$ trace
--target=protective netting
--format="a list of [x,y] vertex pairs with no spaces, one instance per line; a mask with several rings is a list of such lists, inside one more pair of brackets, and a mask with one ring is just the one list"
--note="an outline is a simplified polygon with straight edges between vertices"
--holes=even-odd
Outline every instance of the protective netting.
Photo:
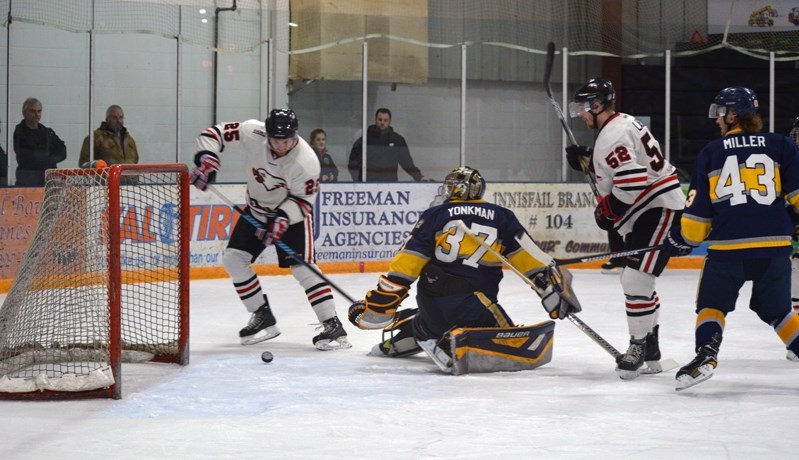
[[622,0],[610,1],[582,0],[384,0],[225,0],[58,0],[33,0],[11,2],[4,0],[0,3],[14,20],[43,24],[75,32],[120,33],[148,33],[180,38],[185,42],[208,48],[218,48],[226,52],[249,52],[272,38],[277,51],[302,54],[315,50],[350,46],[366,37],[428,48],[483,45],[542,53],[550,40],[577,53],[630,57],[660,55],[666,50],[686,54],[701,52],[724,46],[758,57],[774,52],[782,59],[799,59],[799,2],[748,0]]
[[[108,387],[114,383],[110,350],[121,347],[124,360],[140,361],[150,359],[181,363],[181,344],[187,341],[187,331],[181,320],[187,312],[182,289],[186,289],[182,258],[188,257],[180,243],[185,237],[180,214],[185,213],[178,174],[173,172],[122,173],[121,179],[110,179],[110,169],[48,170],[40,219],[10,290],[0,310],[0,392],[52,391],[79,391]],[[119,193],[119,209],[108,205],[114,191]],[[121,336],[112,334],[113,323],[121,324]],[[112,308],[117,301],[120,309]]]

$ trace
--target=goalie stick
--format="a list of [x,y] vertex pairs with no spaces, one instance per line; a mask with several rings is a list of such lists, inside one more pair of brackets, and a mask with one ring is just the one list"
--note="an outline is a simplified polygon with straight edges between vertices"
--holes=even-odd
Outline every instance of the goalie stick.
[[[554,63],[555,45],[552,41],[547,44],[547,50],[545,66],[544,80],[544,86],[548,97],[559,119],[563,129],[567,136],[571,145],[576,146],[578,144],[572,131],[571,130],[559,105],[553,96],[551,86],[551,75]],[[581,157],[580,162],[582,171],[598,202],[600,197],[595,178],[588,169],[586,162]]]
[[[527,284],[531,286],[537,293],[541,294],[540,289],[536,284],[515,267],[500,253],[476,235],[460,220],[455,223],[467,235],[476,241],[481,246],[496,257]],[[575,315],[569,312],[566,317],[584,333],[607,352],[615,359],[618,359],[622,354],[601,336],[584,322]]]
[[[303,260],[292,248],[282,241],[278,240],[274,244],[279,247],[297,262],[309,269],[318,277],[329,285],[343,296],[351,303],[356,303],[355,299],[325,276],[317,269]],[[218,190],[212,184],[208,184],[207,189],[214,193],[256,229],[263,229],[263,224],[234,203],[226,196]]]

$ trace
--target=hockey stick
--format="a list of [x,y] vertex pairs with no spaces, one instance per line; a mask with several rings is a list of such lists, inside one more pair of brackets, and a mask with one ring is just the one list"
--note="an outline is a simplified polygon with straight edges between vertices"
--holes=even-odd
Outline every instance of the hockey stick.
[[549,42],[547,46],[547,50],[545,66],[544,85],[549,99],[572,146],[578,144],[573,134],[557,101],[554,99],[551,87],[551,75],[554,63],[555,45],[553,42]]
[[565,265],[602,260],[613,258],[624,257],[641,254],[662,249],[663,249],[664,245],[658,245],[656,246],[651,246],[639,249],[635,249],[623,251],[611,252],[580,257],[570,258],[553,259],[553,263],[557,265]]
[[[305,261],[289,246],[285,243],[278,240],[274,244],[284,251],[298,263],[304,266],[314,273],[318,277],[329,285],[347,299],[351,303],[356,303],[356,300],[319,271],[319,270]],[[237,212],[243,218],[256,229],[263,229],[263,224],[238,206],[211,184],[208,184],[206,189],[211,191]]]
[[[541,289],[531,280],[515,267],[500,253],[476,235],[460,220],[457,221],[458,227],[485,249],[500,260],[506,266],[518,276],[527,284],[529,285],[540,295],[542,294]],[[565,316],[583,332],[613,357],[617,359],[622,356],[620,352],[590,327],[575,315],[570,313]]]
[[[551,87],[551,75],[554,63],[555,45],[552,41],[547,44],[547,50],[545,66],[544,85],[547,95],[559,119],[563,129],[567,136],[571,145],[578,145],[574,135],[570,128],[560,107],[553,95]],[[600,196],[594,176],[588,169],[586,162],[581,157],[580,162],[582,171],[598,202]]]

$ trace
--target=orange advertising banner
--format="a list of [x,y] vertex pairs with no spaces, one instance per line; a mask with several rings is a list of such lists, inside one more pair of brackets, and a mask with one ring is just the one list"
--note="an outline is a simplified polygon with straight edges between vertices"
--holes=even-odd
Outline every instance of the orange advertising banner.
[[0,188],[0,279],[9,279],[14,277],[35,230],[39,218],[44,192],[44,188]]

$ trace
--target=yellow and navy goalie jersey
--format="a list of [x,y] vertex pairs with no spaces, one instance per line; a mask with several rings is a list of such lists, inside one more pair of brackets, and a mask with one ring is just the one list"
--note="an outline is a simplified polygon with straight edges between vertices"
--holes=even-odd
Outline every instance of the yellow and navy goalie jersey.
[[529,277],[546,266],[522,249],[515,237],[525,235],[525,230],[513,212],[500,206],[480,200],[466,201],[447,201],[424,212],[397,254],[391,261],[388,274],[390,278],[404,280],[408,285],[417,279],[428,263],[435,264],[448,274],[465,280],[492,300],[496,301],[500,282],[503,276],[501,261],[467,234],[458,224],[459,220],[476,235],[504,256],[518,269]]
[[792,224],[786,209],[786,201],[795,207],[799,204],[799,155],[793,142],[787,137],[772,133],[745,133],[738,129],[731,131],[725,136],[708,144],[699,152],[681,223],[681,235],[690,245],[697,245],[706,240],[708,244],[708,254],[715,258],[736,259],[786,257],[791,253]]

